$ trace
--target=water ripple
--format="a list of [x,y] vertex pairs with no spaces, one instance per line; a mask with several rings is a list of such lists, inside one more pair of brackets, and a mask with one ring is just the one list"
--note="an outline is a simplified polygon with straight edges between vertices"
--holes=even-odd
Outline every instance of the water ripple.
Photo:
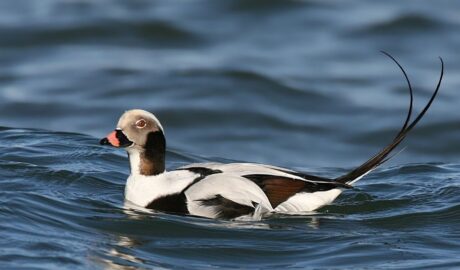
[[369,34],[374,35],[388,35],[409,33],[429,31],[433,31],[437,30],[442,29],[442,23],[433,18],[417,14],[406,14],[408,15],[403,15],[372,25],[367,26],[359,31],[357,32],[361,35],[365,35]]
[[[124,208],[122,195],[124,186],[126,159],[110,150],[96,145],[97,140],[85,135],[3,127],[0,131],[0,140],[12,142],[3,146],[0,158],[0,184],[2,188],[0,214],[1,225],[2,231],[6,231],[16,239],[16,248],[25,250],[40,247],[43,262],[52,263],[57,259],[62,266],[83,266],[88,262],[64,255],[72,252],[64,243],[71,243],[74,248],[94,250],[91,260],[103,265],[135,265],[139,267],[155,265],[170,268],[186,263],[193,268],[203,267],[197,257],[209,264],[232,267],[239,265],[263,264],[272,267],[307,266],[302,261],[309,261],[311,265],[352,265],[359,254],[370,256],[378,263],[386,256],[419,259],[423,257],[418,249],[410,250],[408,231],[420,232],[422,238],[432,230],[442,230],[447,234],[452,228],[451,224],[459,221],[460,165],[439,163],[423,164],[411,164],[379,170],[361,181],[356,190],[346,191],[335,203],[314,213],[303,215],[275,215],[266,220],[255,222],[236,222],[208,220],[201,218],[176,216],[160,213],[128,210]],[[19,252],[10,249],[2,253],[2,259],[28,264],[37,260],[36,255]],[[447,250],[458,248],[458,244],[440,235],[426,243],[434,248]],[[175,151],[169,153],[173,163],[197,162],[204,159]],[[334,174],[344,169],[338,168],[325,169]],[[246,259],[236,263],[233,258],[237,255]],[[324,260],[331,253],[335,254],[333,259]],[[55,166],[60,161],[67,164],[66,170],[63,165]],[[374,232],[386,232],[378,238]],[[56,244],[44,239],[58,239]],[[88,169],[89,163],[98,168]],[[62,161],[63,157],[71,163]],[[330,238],[335,239],[332,246]]]

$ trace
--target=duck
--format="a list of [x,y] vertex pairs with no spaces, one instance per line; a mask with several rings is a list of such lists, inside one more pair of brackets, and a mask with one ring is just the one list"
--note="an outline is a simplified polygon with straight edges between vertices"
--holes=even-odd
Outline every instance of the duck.
[[163,126],[155,115],[145,110],[135,109],[124,112],[119,119],[115,129],[100,140],[100,144],[125,149],[129,157],[130,173],[125,185],[125,201],[142,208],[171,214],[196,216],[214,219],[236,220],[241,219],[260,219],[274,213],[297,214],[309,213],[331,203],[344,191],[352,188],[356,182],[393,157],[392,152],[406,137],[422,118],[430,107],[438,92],[443,78],[444,64],[441,58],[441,73],[436,88],[428,102],[418,115],[412,121],[413,101],[413,91],[407,74],[398,62],[390,56],[404,74],[409,90],[410,100],[408,112],[404,123],[391,142],[373,156],[347,173],[334,178],[330,178],[270,165],[254,163],[220,163],[214,162],[189,164],[172,170],[166,170],[166,140]]

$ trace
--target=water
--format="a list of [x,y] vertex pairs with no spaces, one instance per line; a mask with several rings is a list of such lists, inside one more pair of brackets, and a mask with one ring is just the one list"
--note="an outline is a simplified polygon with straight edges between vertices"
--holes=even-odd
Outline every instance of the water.
[[[458,226],[460,219],[460,130],[458,114],[460,58],[459,1],[388,1],[376,3],[365,1],[93,1],[23,0],[0,2],[0,173],[0,265],[2,269],[20,268],[63,269],[186,269],[220,268],[403,269],[459,268],[460,233]],[[442,56],[446,63],[446,76],[439,96],[426,116],[404,143],[406,149],[387,164],[358,183],[356,189],[346,191],[333,204],[307,216],[275,216],[259,222],[234,222],[128,211],[123,206],[123,188],[129,170],[124,151],[98,146],[98,139],[113,129],[120,114],[126,109],[141,108],[154,112],[163,123],[168,141],[168,168],[192,162],[232,160],[267,163],[328,176],[336,176],[361,163],[390,140],[404,120],[408,99],[404,81],[396,66],[378,51],[389,51],[406,67],[415,87],[415,107],[420,110],[434,89],[441,68],[436,56]]]

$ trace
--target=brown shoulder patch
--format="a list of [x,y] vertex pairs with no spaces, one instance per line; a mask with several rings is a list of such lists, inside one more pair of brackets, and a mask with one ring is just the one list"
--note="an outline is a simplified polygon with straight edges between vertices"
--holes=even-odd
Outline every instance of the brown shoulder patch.
[[290,197],[301,191],[306,187],[305,182],[297,180],[284,178],[272,178],[270,179],[266,179],[261,182],[260,186],[267,196],[273,208],[277,207],[281,203],[285,201]]
[[242,176],[257,184],[264,192],[267,196],[273,208],[275,208],[282,203],[294,195],[300,192],[310,192],[325,191],[336,188],[350,188],[350,186],[340,183],[332,181],[323,181],[319,182],[309,181],[304,181],[287,177],[277,176],[271,175],[255,174],[253,175],[248,175]]
[[293,179],[273,176],[265,175],[246,175],[244,177],[256,183],[264,192],[267,196],[273,208],[277,207],[281,203],[287,200],[288,198],[301,191],[306,187],[306,182]]

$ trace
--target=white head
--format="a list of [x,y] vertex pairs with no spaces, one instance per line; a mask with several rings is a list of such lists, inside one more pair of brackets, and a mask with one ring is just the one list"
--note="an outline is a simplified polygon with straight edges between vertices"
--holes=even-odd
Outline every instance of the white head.
[[136,109],[127,111],[120,117],[116,129],[100,141],[101,144],[124,148],[128,151],[131,163],[131,173],[138,173],[144,175],[156,175],[165,171],[165,159],[166,143],[162,126],[157,118],[153,114],[143,110]]

